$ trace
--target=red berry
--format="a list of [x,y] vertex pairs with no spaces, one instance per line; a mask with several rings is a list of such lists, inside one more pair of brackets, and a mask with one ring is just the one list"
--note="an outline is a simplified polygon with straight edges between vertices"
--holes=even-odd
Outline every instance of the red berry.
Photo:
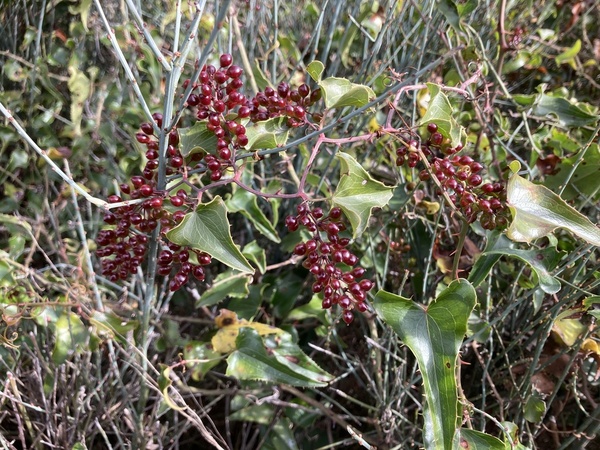
[[348,310],[344,311],[344,312],[342,317],[345,323],[349,325],[353,321],[354,317],[352,311]]
[[151,136],[154,134],[154,127],[149,123],[142,123],[140,127],[143,132],[148,135]]
[[147,197],[151,196],[154,190],[150,185],[146,184],[145,184],[141,186],[140,185],[139,191],[142,196]]
[[233,61],[233,58],[231,54],[229,54],[225,53],[220,56],[219,61],[221,67],[227,67],[231,65]]
[[239,78],[243,73],[243,72],[242,68],[236,65],[233,65],[228,68],[227,73],[228,76],[233,79]]
[[432,134],[436,132],[437,132],[438,128],[437,124],[433,123],[429,123],[427,126],[427,128],[428,132]]

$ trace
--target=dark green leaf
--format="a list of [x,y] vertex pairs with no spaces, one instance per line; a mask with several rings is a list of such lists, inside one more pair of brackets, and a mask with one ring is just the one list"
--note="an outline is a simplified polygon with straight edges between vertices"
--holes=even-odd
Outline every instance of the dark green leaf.
[[546,405],[544,401],[540,398],[539,394],[534,392],[527,400],[524,406],[524,416],[527,421],[533,423],[539,423],[545,413],[546,409]]
[[249,294],[248,287],[251,277],[251,276],[245,273],[236,272],[232,270],[228,270],[218,275],[209,289],[207,289],[196,303],[196,307],[209,306],[216,304],[228,297],[243,298]]
[[560,97],[556,97],[544,94],[540,94],[539,98],[536,105],[533,110],[534,114],[541,117],[552,115],[556,117],[561,125],[569,127],[579,127],[598,122],[599,116],[588,113],[576,105],[571,103],[567,99]]
[[195,341],[189,341],[184,347],[184,358],[186,361],[186,365],[191,371],[192,378],[197,381],[202,380],[207,373],[224,359],[222,354],[214,351],[211,344],[207,342]]
[[233,242],[230,231],[230,225],[227,219],[227,209],[220,196],[216,196],[211,202],[198,205],[195,211],[187,214],[182,222],[168,232],[166,237],[173,243],[208,253],[212,257],[234,269],[247,273],[254,273],[254,269]]
[[[271,354],[267,354],[262,339],[255,330],[248,328],[242,328],[236,342],[237,349],[227,358],[228,366],[226,375],[245,380],[260,380],[275,383],[282,383],[295,386],[314,387],[325,386],[333,378],[321,369],[294,344],[288,341],[274,348],[270,348]],[[278,337],[283,341],[283,336]]]
[[375,207],[383,207],[389,202],[393,194],[393,187],[389,187],[371,177],[353,157],[348,154],[340,152],[337,156],[340,160],[340,181],[332,197],[333,203],[341,208],[350,221],[353,229],[353,238],[362,235],[367,228],[372,209]]
[[423,379],[425,394],[425,427],[424,432],[426,448],[451,448],[460,416],[460,404],[458,398],[456,378],[457,371],[458,353],[467,329],[468,318],[476,303],[476,292],[467,280],[458,280],[453,282],[428,306],[421,305],[410,300],[385,291],[379,291],[376,296],[374,306],[379,315],[390,325],[412,352],[417,360]]
[[461,428],[456,434],[453,449],[458,450],[505,450],[505,444],[495,437],[476,430]]
[[547,187],[556,192],[569,180],[568,184],[561,195],[567,201],[583,196],[588,197],[595,201],[600,200],[600,183],[598,183],[598,175],[600,172],[600,147],[596,144],[591,144],[587,150],[583,160],[577,167],[573,174],[571,174],[573,168],[580,155],[576,153],[573,157],[565,158],[557,166],[558,172],[556,175],[548,177],[544,183]]
[[266,273],[266,257],[265,250],[258,245],[256,241],[252,241],[243,248],[242,253],[249,261],[255,263],[260,273]]

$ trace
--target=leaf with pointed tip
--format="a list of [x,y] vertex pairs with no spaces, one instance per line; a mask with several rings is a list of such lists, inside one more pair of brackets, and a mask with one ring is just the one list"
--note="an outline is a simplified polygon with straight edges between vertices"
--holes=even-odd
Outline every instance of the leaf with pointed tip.
[[438,127],[438,131],[446,138],[450,138],[452,147],[455,147],[461,143],[463,135],[465,134],[463,129],[456,120],[454,111],[448,98],[441,90],[440,86],[433,83],[427,83],[428,89],[430,93],[430,99],[425,114],[421,120],[420,125],[426,125],[430,123],[435,123]]
[[359,107],[363,106],[376,97],[375,93],[370,87],[360,84],[355,84],[344,78],[330,77],[318,82],[323,92],[326,108],[338,108],[346,106],[354,106]]
[[181,145],[181,155],[185,158],[194,153],[197,153],[201,151],[212,154],[217,147],[217,139],[213,132],[208,131],[206,121],[198,121],[191,127],[179,129],[179,133]]
[[375,207],[382,207],[388,204],[393,194],[393,187],[389,187],[378,181],[373,179],[353,157],[345,153],[340,152],[337,156],[340,160],[340,179],[337,188],[332,197],[333,203],[342,209],[350,221],[353,229],[353,238],[355,238],[363,233],[367,228],[372,209]]
[[262,339],[256,331],[250,328],[241,328],[236,341],[236,349],[227,359],[228,365],[226,375],[245,380],[260,380],[275,383],[280,383],[294,386],[313,387],[324,387],[333,377],[315,364],[296,344],[291,341],[291,337],[287,332],[267,343],[269,350],[268,354]]
[[254,269],[243,255],[238,247],[233,242],[230,231],[230,225],[227,219],[227,209],[220,196],[216,196],[211,202],[198,205],[195,211],[188,213],[179,224],[167,232],[166,236],[173,243],[207,253],[212,257],[232,268],[247,273],[254,273]]
[[456,377],[457,373],[458,353],[467,329],[468,318],[476,303],[476,292],[467,280],[455,280],[430,305],[426,306],[385,291],[379,291],[376,295],[374,305],[376,311],[410,349],[416,358],[422,375],[426,399],[424,413],[425,422],[424,433],[427,448],[451,448],[460,417],[460,405],[458,397]]
[[585,216],[569,205],[554,192],[542,185],[537,185],[518,175],[516,170],[508,181],[507,194],[507,202],[513,216],[513,220],[507,232],[508,237],[512,240],[518,242],[530,242],[535,239],[546,236],[558,228],[564,228],[592,245],[600,246],[600,229],[596,226]]
[[495,437],[485,433],[470,429],[462,428],[457,431],[455,438],[453,449],[460,450],[505,450],[506,448],[504,443]]
[[306,69],[308,73],[315,82],[319,83],[321,80],[322,75],[324,71],[324,64],[320,61],[317,60],[313,61],[308,65]]
[[264,121],[256,122],[253,126],[246,128],[246,135],[248,139],[248,144],[244,147],[249,150],[258,149],[267,149],[276,148],[284,145],[287,141],[289,133],[289,129],[287,125],[287,117],[279,116]]
[[209,306],[214,305],[227,298],[245,298],[249,293],[248,287],[251,280],[251,275],[245,273],[232,270],[226,270],[218,275],[214,280],[210,288],[206,290],[196,302],[196,307]]

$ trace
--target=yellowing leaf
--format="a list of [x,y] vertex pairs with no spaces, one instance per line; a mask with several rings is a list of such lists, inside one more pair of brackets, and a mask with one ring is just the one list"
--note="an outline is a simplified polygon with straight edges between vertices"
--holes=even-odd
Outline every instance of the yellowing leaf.
[[254,329],[260,336],[264,336],[272,334],[280,334],[284,332],[281,329],[258,322],[250,322],[244,319],[238,319],[237,314],[226,309],[222,309],[219,314],[215,319],[216,325],[220,328],[211,341],[214,351],[221,353],[229,353],[236,350],[236,340],[241,328],[246,327]]

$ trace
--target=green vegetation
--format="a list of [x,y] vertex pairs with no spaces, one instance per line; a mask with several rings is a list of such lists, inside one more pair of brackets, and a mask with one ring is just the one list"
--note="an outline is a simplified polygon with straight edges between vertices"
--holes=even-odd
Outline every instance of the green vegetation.
[[598,2],[358,1],[309,2],[215,1],[34,1],[3,2],[0,11],[0,380],[0,446],[7,449],[64,449],[187,448],[248,449],[404,448],[551,449],[594,448],[600,426],[600,295],[600,208],[600,47]]

